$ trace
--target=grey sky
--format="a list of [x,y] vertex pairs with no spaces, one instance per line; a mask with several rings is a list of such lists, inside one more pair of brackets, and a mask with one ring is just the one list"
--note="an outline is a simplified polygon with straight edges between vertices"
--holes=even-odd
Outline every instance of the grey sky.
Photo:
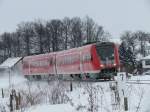
[[120,34],[124,31],[129,30],[133,31],[137,30],[141,30],[145,31],[150,32],[150,4],[149,0],[0,0],[0,33],[4,32],[5,31],[15,31],[17,24],[23,21],[33,21],[34,19],[38,19],[38,18],[46,20],[57,18],[61,19],[67,16],[67,17],[71,17],[78,16],[82,18],[86,16],[87,15],[91,17],[99,24],[105,27],[104,28],[104,29],[111,33],[113,38],[119,37]]

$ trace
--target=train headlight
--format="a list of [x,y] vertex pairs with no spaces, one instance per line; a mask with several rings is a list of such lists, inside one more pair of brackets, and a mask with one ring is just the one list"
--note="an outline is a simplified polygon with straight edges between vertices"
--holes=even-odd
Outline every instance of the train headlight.
[[115,66],[116,66],[116,63],[112,64]]
[[102,65],[101,63],[100,67],[104,67],[103,63]]

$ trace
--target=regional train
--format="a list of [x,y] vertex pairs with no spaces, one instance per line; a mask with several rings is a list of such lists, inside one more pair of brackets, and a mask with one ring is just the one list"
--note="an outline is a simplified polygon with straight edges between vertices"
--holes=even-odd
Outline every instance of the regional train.
[[23,72],[25,76],[25,77],[29,78],[33,77],[40,78],[44,76],[61,76],[63,77],[68,76],[72,78],[85,79],[112,79],[117,73],[120,67],[119,55],[118,50],[118,45],[112,42],[102,42],[100,43],[96,43],[90,44],[80,47],[67,50],[37,55],[27,56],[23,58]]

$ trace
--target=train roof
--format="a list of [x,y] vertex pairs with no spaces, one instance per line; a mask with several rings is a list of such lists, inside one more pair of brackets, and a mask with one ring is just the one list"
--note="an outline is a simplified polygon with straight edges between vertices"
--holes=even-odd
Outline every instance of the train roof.
[[50,56],[57,54],[70,53],[74,52],[78,52],[80,50],[87,50],[87,48],[90,52],[90,48],[91,49],[93,45],[111,45],[116,43],[110,42],[99,42],[97,43],[93,43],[89,44],[79,47],[69,49],[61,51],[52,52],[43,54],[35,55],[27,56],[23,58],[28,59],[33,59],[33,57],[36,58],[40,58],[44,56],[44,57],[48,56],[52,55]]
[[25,56],[24,59],[33,59],[33,56],[35,58],[39,58],[44,56],[44,57],[57,54],[68,53],[74,52],[79,50],[80,49],[84,49],[89,48],[94,44],[88,44],[90,45],[80,46],[82,47],[73,48],[66,50],[53,52],[42,54],[37,55]]

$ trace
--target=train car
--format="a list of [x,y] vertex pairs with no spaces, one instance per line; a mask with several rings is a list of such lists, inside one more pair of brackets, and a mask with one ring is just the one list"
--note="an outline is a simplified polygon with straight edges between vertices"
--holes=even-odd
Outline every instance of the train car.
[[55,61],[56,55],[55,53],[46,53],[48,54],[44,54],[29,56],[27,56],[23,58],[23,73],[25,77],[29,78],[33,76],[34,77],[40,78],[41,76],[45,76],[49,74],[56,74],[56,69],[55,65],[56,65]]
[[58,52],[56,56],[56,62],[57,74],[69,74],[73,77],[84,78],[89,77],[89,74],[87,73],[99,73],[100,68],[98,58],[95,57],[97,57],[95,53],[96,53],[95,45],[91,44],[92,45],[88,45],[81,47],[72,49],[64,51]]
[[88,78],[97,79],[106,78],[111,79],[116,73],[120,66],[118,49],[117,45],[111,42],[104,42],[102,43],[98,43],[86,45],[82,47],[72,49],[58,52],[56,52],[45,54],[38,55],[28,56],[23,59],[23,68],[25,76],[33,76],[52,75],[59,75],[57,74],[64,75],[68,75],[72,77],[77,77],[83,79],[83,78],[87,79]]

